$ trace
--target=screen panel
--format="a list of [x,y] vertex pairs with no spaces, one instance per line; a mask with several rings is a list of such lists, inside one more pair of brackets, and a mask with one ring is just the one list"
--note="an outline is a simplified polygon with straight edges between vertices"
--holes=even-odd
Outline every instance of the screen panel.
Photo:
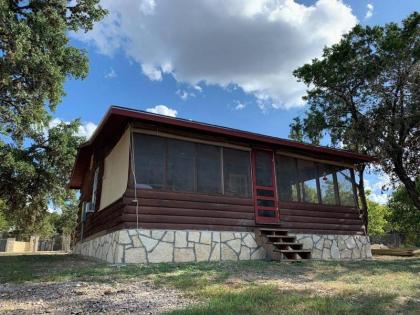
[[222,193],[221,165],[221,148],[213,145],[197,144],[196,149],[197,182],[197,191],[203,193]]
[[298,180],[296,164],[296,159],[291,157],[284,156],[278,155],[280,156],[276,156],[276,167],[277,185],[278,195],[280,201],[300,201],[300,198],[298,188]]
[[223,157],[224,189],[226,195],[244,197],[250,197],[250,159],[249,152],[228,148],[223,148]]
[[178,191],[193,192],[195,189],[195,147],[194,143],[172,139],[167,140],[168,145],[167,162],[167,187],[174,191]]
[[160,137],[135,133],[134,138],[135,173],[136,175],[137,187],[145,189],[162,189],[165,185],[165,180],[164,176],[166,159],[166,139]]

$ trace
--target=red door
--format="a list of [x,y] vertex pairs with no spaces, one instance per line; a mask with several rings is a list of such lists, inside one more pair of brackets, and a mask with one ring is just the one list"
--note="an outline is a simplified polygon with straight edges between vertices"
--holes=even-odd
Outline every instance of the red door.
[[278,223],[279,221],[278,202],[276,184],[274,158],[274,154],[272,151],[264,150],[252,150],[253,174],[253,187],[256,216],[256,223]]

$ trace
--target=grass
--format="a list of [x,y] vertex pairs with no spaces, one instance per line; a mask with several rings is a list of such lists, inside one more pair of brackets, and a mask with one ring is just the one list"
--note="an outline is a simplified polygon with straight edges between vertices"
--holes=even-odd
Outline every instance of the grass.
[[420,258],[378,260],[354,262],[322,262],[316,261],[294,264],[290,264],[260,261],[183,264],[170,264],[115,266],[103,264],[69,255],[45,256],[0,256],[0,283],[29,281],[34,282],[77,280],[102,282],[129,281],[145,279],[153,281],[156,285],[176,288],[199,303],[171,313],[173,314],[396,314],[418,314],[420,309]]

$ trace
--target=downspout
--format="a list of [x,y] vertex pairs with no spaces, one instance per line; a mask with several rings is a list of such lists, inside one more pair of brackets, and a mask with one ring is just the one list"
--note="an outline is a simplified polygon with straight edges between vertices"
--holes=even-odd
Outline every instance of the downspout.
[[129,127],[130,137],[130,159],[131,169],[133,177],[134,183],[134,200],[132,200],[136,205],[136,228],[139,229],[139,204],[137,196],[137,185],[135,169],[134,152],[134,147],[133,128],[131,122],[130,125],[130,129]]

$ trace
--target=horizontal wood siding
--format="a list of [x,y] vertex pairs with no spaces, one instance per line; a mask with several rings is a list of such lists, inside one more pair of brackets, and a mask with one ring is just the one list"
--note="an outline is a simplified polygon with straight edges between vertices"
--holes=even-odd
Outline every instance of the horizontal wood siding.
[[[137,189],[137,198],[139,201],[139,207],[138,211],[140,227],[144,228],[167,229],[190,229],[213,230],[223,230],[242,231],[251,230],[255,227],[254,210],[252,199],[230,197],[214,195],[215,196],[186,193],[168,192],[153,190],[145,190]],[[131,227],[135,227],[137,219],[136,208],[134,201],[134,190],[129,188],[124,199],[129,204],[125,209],[123,216],[124,222]]]
[[279,226],[295,232],[327,234],[363,234],[363,224],[360,215],[359,210],[355,208],[343,207],[336,207],[294,203],[283,203],[279,202],[280,222]]
[[[255,223],[255,214],[252,199],[204,195],[197,194],[137,189],[137,197],[139,204],[138,217],[140,227],[154,229],[189,229],[245,231],[250,230],[263,225]],[[363,234],[363,228],[358,209],[342,207],[332,207],[316,205],[289,203],[280,203],[280,223],[269,226],[288,229],[293,232],[328,234]],[[134,201],[134,189],[129,189],[126,193],[124,200],[127,205],[124,210],[123,219],[126,228],[135,228],[137,219],[136,208]]]
[[[99,211],[89,214],[86,221],[84,225],[84,233],[83,237],[84,239],[97,233],[110,230],[115,230],[115,227],[122,223],[123,223],[123,214],[125,205],[122,198],[119,199],[107,207]],[[80,224],[79,223],[77,234],[79,240],[80,238]]]
[[[137,190],[137,198],[139,202],[138,214],[139,226],[146,229],[187,229],[224,231],[251,231],[255,228],[264,225],[255,223],[254,205],[251,199],[169,192],[142,190]],[[271,227],[284,228],[296,233],[341,234],[363,234],[363,227],[358,208],[331,207],[291,203],[280,203],[280,222],[276,224],[270,224]],[[137,227],[137,211],[134,201],[134,190],[129,188],[125,196],[104,209],[89,215],[85,224],[84,239],[99,233],[109,232],[117,230]]]

